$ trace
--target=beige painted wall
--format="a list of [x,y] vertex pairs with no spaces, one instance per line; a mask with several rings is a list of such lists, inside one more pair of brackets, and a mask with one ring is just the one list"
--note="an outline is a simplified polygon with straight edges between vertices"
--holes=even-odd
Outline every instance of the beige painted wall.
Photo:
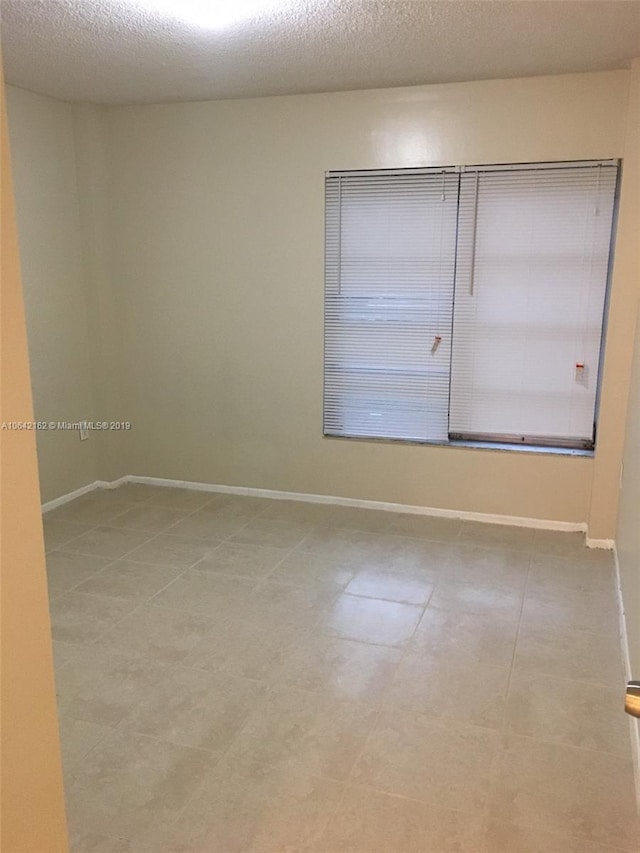
[[630,401],[620,498],[620,508],[616,543],[620,570],[630,654],[632,677],[640,679],[640,321],[637,326],[633,382]]
[[[7,107],[13,155],[18,223],[30,354],[35,416],[38,421],[65,421],[94,420],[96,415],[93,396],[78,186],[77,181],[73,106],[12,87],[7,87]],[[78,432],[42,431],[37,434],[42,500],[48,500],[92,482],[97,478],[95,440],[80,442]]]
[[633,62],[629,78],[626,130],[623,154],[623,177],[620,200],[610,303],[596,454],[594,465],[591,502],[588,519],[590,536],[610,539],[615,536],[620,480],[620,466],[622,459],[634,344],[634,335],[640,290],[640,58]]
[[[1,613],[1,790],[0,849],[5,853],[64,853],[68,850],[57,719],[35,440],[33,431],[1,431],[0,436],[1,478],[1,560],[2,564]],[[0,333],[1,345],[0,418],[4,421],[31,421],[33,416],[22,291],[4,109],[4,89],[0,69],[1,157]]]
[[[123,380],[128,369],[128,360],[122,344],[121,325],[127,310],[127,294],[113,284],[111,233],[108,215],[109,188],[111,176],[104,124],[106,111],[95,105],[78,103],[73,105],[73,117],[80,217],[80,238],[83,250],[90,363],[96,418],[101,421],[127,421],[123,390]],[[131,464],[128,452],[130,443],[128,434],[116,431],[91,433],[90,438],[100,479],[112,481],[130,472]]]
[[[125,408],[136,429],[131,437],[131,473],[570,521],[588,520],[594,459],[322,439],[323,174],[328,169],[403,167],[438,164],[511,162],[619,157],[624,151],[629,73],[615,72],[376,91],[219,102],[108,108],[106,115],[107,147],[111,164],[110,219],[114,280],[124,304],[122,335],[128,362]],[[628,290],[623,270],[617,277],[611,324],[625,333],[610,335],[608,359],[616,368],[617,415],[602,426],[597,460],[603,483],[617,477],[622,440],[619,419],[629,367]],[[613,516],[601,505],[591,519],[598,537],[613,537]],[[630,241],[637,222],[626,221],[623,241]]]
[[[633,262],[639,220],[637,182],[625,164],[597,453],[595,459],[322,439],[321,432],[322,375],[323,176],[326,169],[405,167],[422,165],[618,157],[626,155],[629,75],[628,71],[237,101],[104,108],[63,104],[16,90],[11,91],[10,120],[15,142],[36,407],[40,418],[65,409],[65,419],[92,417],[84,411],[90,404],[99,419],[133,421],[132,434],[96,435],[82,445],[75,434],[39,436],[44,497],[54,497],[96,478],[113,479],[125,473],[363,498],[464,510],[589,523],[593,538],[613,538],[635,312]],[[64,216],[48,215],[59,198]]]
[[[625,445],[623,461],[624,465],[620,491],[620,502],[617,535],[617,548],[630,652],[632,677],[640,679],[640,317],[636,323],[633,375],[629,400]],[[628,165],[635,170],[635,179],[640,192],[640,62],[635,62],[633,70],[633,77],[630,95],[631,115],[635,118],[629,123],[628,146]],[[636,234],[635,257],[635,286],[636,302],[640,301],[640,234]],[[635,163],[633,156],[635,150]]]

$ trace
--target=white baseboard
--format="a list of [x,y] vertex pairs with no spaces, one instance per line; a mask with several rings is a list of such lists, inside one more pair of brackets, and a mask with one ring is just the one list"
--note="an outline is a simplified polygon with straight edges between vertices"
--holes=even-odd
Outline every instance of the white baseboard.
[[42,512],[46,513],[58,507],[98,489],[114,489],[127,482],[127,477],[125,476],[113,481],[106,481],[98,480],[42,504]]
[[95,490],[100,487],[100,481],[95,481],[92,483],[88,484],[73,491],[46,502],[42,504],[42,512],[45,513]]
[[[614,556],[616,591],[619,616],[619,626],[622,654],[625,673],[625,681],[630,681],[633,677],[631,669],[630,653],[628,641],[624,603],[621,585],[621,574],[617,550],[614,543],[613,552]],[[637,804],[640,811],[640,720],[630,716],[629,720],[632,757],[634,769]]]
[[615,540],[611,539],[598,539],[590,538],[587,534],[585,541],[585,543],[588,548],[597,549],[613,550],[615,546]]
[[280,500],[288,500],[381,510],[386,511],[474,521],[484,523],[569,532],[586,532],[586,525],[581,522],[570,522],[486,513],[482,513],[414,505],[360,499],[338,496],[294,492],[247,487],[233,486],[132,475],[127,475],[126,481],[151,485],[190,489],[218,493],[234,494]]
[[[158,486],[189,489],[214,493],[232,494],[267,498],[277,500],[288,500],[372,509],[376,510],[463,520],[492,524],[565,532],[586,532],[586,524],[582,522],[571,522],[488,513],[484,513],[390,502],[385,502],[336,496],[237,486],[133,475],[126,475],[114,481],[97,481],[46,503],[42,505],[42,511],[47,512],[74,499],[97,489],[113,489],[126,483],[137,483]],[[611,547],[608,540],[588,540],[594,543],[589,547]]]
[[117,488],[129,482],[129,475],[125,475],[113,481],[97,481],[98,488],[105,490],[112,490]]

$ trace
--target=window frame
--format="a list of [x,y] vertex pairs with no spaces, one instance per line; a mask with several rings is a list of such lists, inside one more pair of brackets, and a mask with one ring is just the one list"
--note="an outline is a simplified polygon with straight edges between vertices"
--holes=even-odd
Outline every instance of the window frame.
[[[447,164],[413,168],[346,170],[327,170],[324,174],[325,202],[324,267],[323,292],[323,390],[322,437],[328,439],[423,446],[477,449],[500,451],[533,452],[556,455],[593,456],[596,448],[607,338],[611,289],[618,221],[620,192],[623,164],[622,158],[602,158],[590,160],[546,161],[534,162],[451,165]],[[326,431],[326,389],[327,337],[326,286],[327,275],[326,204],[327,179],[354,176],[399,176],[415,174],[428,174],[502,171],[530,169],[553,169],[595,167],[599,165],[616,167],[616,172],[611,229],[608,246],[607,270],[605,284],[595,393],[593,431],[591,440],[570,438],[560,439],[528,435],[461,433],[449,430],[447,439],[417,439],[394,437],[338,434]],[[457,255],[458,236],[456,232],[456,259]],[[455,288],[452,301],[455,308]]]

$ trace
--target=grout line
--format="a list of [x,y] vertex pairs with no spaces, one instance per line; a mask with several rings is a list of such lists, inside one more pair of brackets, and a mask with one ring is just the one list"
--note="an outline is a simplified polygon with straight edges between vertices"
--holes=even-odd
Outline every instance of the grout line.
[[508,732],[507,727],[508,702],[510,693],[515,661],[517,655],[525,603],[527,596],[531,572],[532,559],[530,558],[519,613],[516,630],[514,645],[504,698],[504,704],[502,720],[502,724],[500,730],[501,735],[504,739]]
[[629,755],[625,756],[618,753],[603,749],[595,749],[561,741],[549,740],[545,738],[520,733],[515,731],[510,733],[513,737],[524,740],[560,749],[575,750],[579,752],[594,755],[602,755],[607,756],[632,764],[632,760]]

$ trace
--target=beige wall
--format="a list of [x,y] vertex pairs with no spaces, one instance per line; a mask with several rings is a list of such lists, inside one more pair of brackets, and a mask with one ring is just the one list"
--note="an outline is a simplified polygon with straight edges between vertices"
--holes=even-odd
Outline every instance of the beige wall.
[[616,543],[620,570],[630,654],[632,677],[640,679],[640,321],[637,328],[636,337],[633,384],[631,393],[620,497],[620,508]]
[[[106,146],[105,111],[97,105],[73,104],[73,120],[80,217],[80,238],[83,250],[90,363],[96,418],[101,421],[127,421],[123,390],[123,379],[128,369],[128,360],[122,344],[121,326],[127,310],[127,294],[115,286],[112,267],[111,231],[108,216],[109,185],[111,172]],[[117,431],[91,433],[90,438],[100,479],[112,481],[131,471],[128,435]]]
[[[325,170],[620,157],[625,154],[630,73],[625,71],[360,92],[216,102],[105,108],[64,104],[13,91],[10,118],[18,150],[18,209],[24,210],[23,245],[30,245],[52,222],[32,215],[39,190],[50,200],[62,193],[44,164],[36,174],[27,165],[47,158],[29,130],[36,127],[70,177],[74,145],[78,195],[69,176],[68,213],[56,227],[68,241],[73,275],[55,280],[65,308],[49,319],[49,268],[61,272],[60,258],[26,251],[29,314],[36,406],[78,409],[86,406],[93,386],[93,404],[101,419],[130,419],[135,427],[130,435],[93,436],[81,446],[76,436],[41,436],[42,475],[48,498],[95,478],[112,479],[125,473],[354,497],[462,510],[589,523],[592,538],[611,538],[614,534],[635,306],[632,268],[639,218],[637,185],[625,164],[598,447],[595,459],[322,439],[323,178]],[[86,300],[70,298],[82,292],[78,242],[83,250]],[[90,359],[75,358],[89,338]],[[43,358],[53,336],[53,360]]]
[[[633,371],[627,419],[623,474],[620,485],[620,500],[617,539],[617,546],[633,678],[640,679],[640,318],[636,326]],[[635,119],[630,123],[627,143],[629,156],[628,161],[629,170],[634,169],[637,188],[640,192],[640,61],[634,64],[632,85],[630,94],[631,114]],[[635,250],[635,284],[636,304],[640,298],[640,236],[637,232]]]
[[[620,157],[624,148],[629,73],[615,72],[375,91],[220,102],[109,108],[105,117],[112,168],[110,197],[114,279],[126,304],[122,328],[128,360],[126,409],[136,428],[131,438],[131,473],[579,522],[589,517],[594,459],[322,439],[323,174],[326,169],[402,167],[438,164],[511,162]],[[602,470],[617,477],[621,425],[611,422],[602,432]],[[627,322],[628,304],[623,275],[615,284],[624,296],[613,301],[612,326]],[[617,370],[629,361],[626,335],[611,338]],[[592,520],[599,537],[613,536],[611,516],[601,508]]]
[[615,536],[620,478],[620,466],[622,459],[633,353],[635,328],[640,292],[640,59],[633,62],[629,78],[626,130],[623,153],[624,161],[613,271],[596,453],[593,476],[591,501],[588,519],[590,535],[596,538],[611,538]]
[[[16,190],[16,198],[30,354],[35,416],[38,421],[74,421],[95,419],[91,371],[76,165],[73,109],[71,105],[8,86],[7,96]],[[38,457],[43,500],[48,500],[94,481],[97,476],[94,440],[80,442],[78,432],[45,431],[37,434]]]
[[[33,431],[1,431],[0,436],[1,472],[1,554],[2,570],[1,627],[1,790],[0,849],[5,853],[64,853],[68,850],[56,709],[35,440]],[[3,421],[29,421],[33,419],[28,359],[6,126],[4,119],[4,91],[0,69],[1,158],[0,171],[1,192],[0,251],[1,349],[0,416]]]

